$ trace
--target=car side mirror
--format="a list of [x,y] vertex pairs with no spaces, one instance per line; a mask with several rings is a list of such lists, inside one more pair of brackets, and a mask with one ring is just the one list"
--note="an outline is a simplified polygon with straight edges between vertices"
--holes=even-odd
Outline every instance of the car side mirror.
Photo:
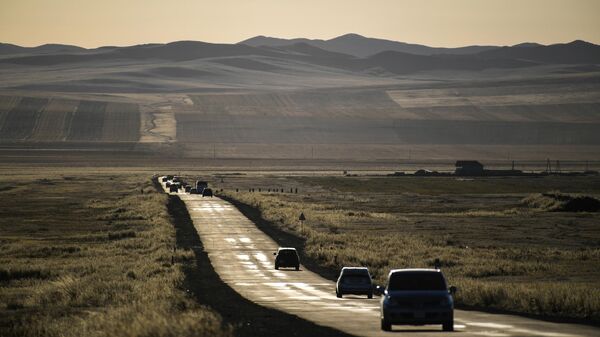
[[385,291],[385,287],[383,286],[375,285],[373,293],[378,296],[379,296],[383,295]]
[[457,292],[458,288],[457,290],[457,287],[453,286],[450,286],[449,289],[449,293],[453,295]]

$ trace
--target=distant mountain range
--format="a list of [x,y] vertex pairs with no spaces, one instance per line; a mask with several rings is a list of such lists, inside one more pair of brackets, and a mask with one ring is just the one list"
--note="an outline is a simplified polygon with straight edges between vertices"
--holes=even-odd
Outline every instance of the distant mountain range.
[[455,48],[439,48],[416,44],[412,44],[382,39],[373,38],[369,38],[356,34],[347,34],[332,39],[326,40],[300,38],[292,39],[285,39],[261,36],[257,36],[238,43],[258,47],[262,46],[279,47],[299,43],[303,43],[317,47],[325,50],[347,54],[362,58],[368,57],[384,51],[395,51],[412,54],[421,55],[448,54],[460,55],[476,53],[497,48],[496,46],[470,46]]
[[15,54],[22,54],[26,53],[39,54],[65,53],[69,53],[86,51],[86,49],[81,47],[69,45],[57,44],[45,44],[40,46],[34,47],[23,47],[16,45],[12,44],[0,43],[0,55]]
[[[84,62],[132,60],[163,60],[173,62],[189,61],[199,59],[212,59],[223,64],[232,63],[228,61],[217,60],[225,58],[263,57],[265,62],[281,60],[299,62],[357,72],[400,74],[432,70],[465,70],[469,71],[496,68],[515,68],[549,64],[600,64],[600,46],[579,40],[568,43],[547,46],[533,43],[525,43],[508,47],[486,46],[470,46],[458,48],[438,48],[379,39],[368,38],[354,34],[348,34],[329,40],[292,39],[288,40],[259,36],[234,44],[218,44],[195,41],[181,41],[164,44],[147,44],[124,47],[105,47],[90,49],[67,45],[49,44],[36,47],[22,47],[10,44],[0,44],[0,63],[34,66],[43,66]],[[278,71],[279,66],[264,66],[262,71]]]

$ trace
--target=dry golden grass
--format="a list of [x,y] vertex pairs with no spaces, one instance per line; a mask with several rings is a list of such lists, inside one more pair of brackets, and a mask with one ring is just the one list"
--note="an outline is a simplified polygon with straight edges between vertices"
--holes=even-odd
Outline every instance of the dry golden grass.
[[[228,196],[260,210],[263,218],[284,230],[306,238],[304,252],[321,265],[336,270],[344,266],[360,265],[369,267],[377,282],[382,283],[390,268],[433,267],[435,259],[439,258],[450,283],[460,288],[456,298],[458,305],[502,310],[547,316],[588,320],[596,323],[600,322],[600,290],[597,286],[600,276],[597,266],[600,262],[600,229],[597,225],[600,215],[592,213],[547,213],[529,209],[520,203],[523,197],[540,189],[568,185],[570,191],[579,190],[597,194],[597,179],[588,181],[566,178],[531,179],[476,180],[467,186],[447,179],[385,178],[311,178],[289,179],[304,184],[302,194],[273,193],[223,192]],[[297,219],[301,211],[307,218],[303,232]],[[265,180],[254,181],[258,185]]]
[[539,193],[533,194],[523,199],[522,202],[527,206],[544,211],[554,211],[558,212],[562,211],[579,212],[585,211],[590,212],[600,211],[600,200],[591,196],[566,194],[558,192],[551,192],[547,193]]
[[175,232],[166,209],[167,195],[155,192],[147,176],[74,175],[70,176],[51,175],[37,177],[3,176],[0,183],[0,236],[0,336],[231,336],[231,328],[222,325],[220,317],[210,309],[197,305],[183,287],[183,264],[193,263],[194,255],[191,251],[175,250]]

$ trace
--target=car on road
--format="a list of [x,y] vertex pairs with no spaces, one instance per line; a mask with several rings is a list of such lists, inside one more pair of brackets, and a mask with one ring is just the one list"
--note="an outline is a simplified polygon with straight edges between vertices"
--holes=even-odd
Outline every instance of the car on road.
[[292,268],[299,270],[300,266],[299,257],[297,252],[295,248],[287,247],[280,247],[276,253],[274,253],[275,257],[275,261],[274,266],[276,270],[283,267]]
[[196,188],[191,188],[189,192],[191,194],[198,194],[198,192]]
[[208,183],[206,181],[202,181],[198,180],[197,182],[196,180],[196,188],[200,190],[200,189],[208,187]]
[[336,295],[338,298],[342,298],[344,294],[365,295],[370,299],[373,297],[373,285],[371,276],[367,267],[343,267],[337,280],[336,285]]
[[179,191],[180,185],[175,183],[174,183],[169,186],[169,191],[173,193],[177,193]]
[[396,269],[389,272],[386,286],[381,297],[381,329],[390,332],[393,324],[404,325],[442,324],[443,331],[454,331],[454,325],[454,304],[452,295],[457,291],[455,287],[448,288],[445,277],[439,269]]
[[201,193],[203,197],[213,197],[213,194],[212,189],[208,188],[204,188]]
[[161,181],[163,182],[167,182],[168,180],[169,179],[165,176],[166,177],[162,177]]
[[186,185],[188,186],[185,186],[185,191],[186,193],[190,193],[190,192],[192,188],[190,185]]

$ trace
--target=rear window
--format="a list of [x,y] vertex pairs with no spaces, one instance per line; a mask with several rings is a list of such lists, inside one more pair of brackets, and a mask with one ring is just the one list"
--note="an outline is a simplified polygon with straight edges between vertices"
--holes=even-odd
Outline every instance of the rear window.
[[290,250],[282,250],[278,252],[281,257],[295,257],[297,256],[296,251]]
[[388,290],[414,291],[427,290],[446,290],[446,283],[442,274],[438,272],[399,272],[391,275],[388,286]]
[[366,284],[370,284],[370,278],[366,275],[348,275],[342,277],[342,282],[348,284],[354,284],[359,285]]
[[355,275],[368,276],[369,274],[367,269],[344,269],[342,272],[343,275]]

